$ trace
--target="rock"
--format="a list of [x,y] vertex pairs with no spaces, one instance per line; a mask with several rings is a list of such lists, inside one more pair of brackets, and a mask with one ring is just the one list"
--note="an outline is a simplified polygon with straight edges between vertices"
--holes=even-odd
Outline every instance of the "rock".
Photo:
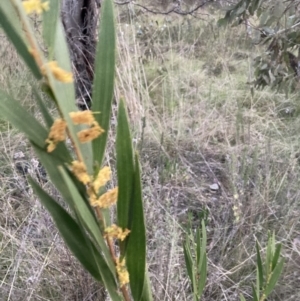
[[213,184],[208,187],[213,191],[218,191],[219,189],[219,185],[216,183]]

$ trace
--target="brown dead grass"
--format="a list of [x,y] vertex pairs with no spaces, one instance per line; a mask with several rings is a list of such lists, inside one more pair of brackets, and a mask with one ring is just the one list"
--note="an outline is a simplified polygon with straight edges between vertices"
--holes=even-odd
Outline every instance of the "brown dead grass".
[[[238,300],[239,293],[243,293],[248,301],[251,291],[251,285],[255,280],[255,238],[265,247],[268,230],[275,231],[277,239],[283,244],[283,253],[286,263],[283,275],[270,300],[294,301],[299,299],[300,236],[299,215],[299,124],[297,95],[292,95],[288,98],[281,94],[269,91],[256,92],[252,98],[247,83],[251,71],[248,45],[241,30],[218,29],[214,24],[215,19],[208,17],[206,22],[194,19],[173,17],[169,20],[159,17],[140,15],[133,19],[131,23],[118,23],[118,42],[119,54],[115,95],[117,100],[122,96],[126,99],[132,126],[134,143],[139,149],[142,167],[142,177],[148,240],[148,263],[155,300],[191,300],[191,291],[184,264],[182,244],[190,212],[194,229],[200,225],[199,215],[208,210],[208,245],[209,273],[203,300]],[[20,172],[17,163],[28,164],[36,178],[39,171],[31,166],[34,155],[22,136],[1,120],[0,147],[0,198],[1,202],[0,221],[1,248],[0,293],[1,300],[105,300],[105,293],[82,269],[66,249],[49,217],[29,188],[26,179]],[[12,52],[2,53],[7,71],[0,76],[0,87],[10,90],[36,114],[31,102],[31,91],[22,66]],[[113,162],[113,137],[109,142],[108,161]],[[26,156],[16,161],[13,156],[21,150]],[[46,181],[41,184],[55,194],[50,183]],[[209,187],[213,184],[219,184],[216,192]],[[232,211],[234,206],[238,208],[237,212]]]

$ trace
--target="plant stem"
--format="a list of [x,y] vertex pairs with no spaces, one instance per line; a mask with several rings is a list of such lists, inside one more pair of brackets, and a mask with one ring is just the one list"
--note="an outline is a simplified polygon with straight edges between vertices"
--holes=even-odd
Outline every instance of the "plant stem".
[[121,288],[122,293],[124,297],[125,301],[131,301],[129,294],[127,290],[126,285],[123,285]]
[[[111,256],[116,266],[117,259],[114,248],[112,238],[111,240],[108,236],[106,239],[106,240]],[[99,207],[96,207],[95,209],[98,220],[102,222],[104,228],[106,227],[101,210]],[[122,293],[125,300],[126,301],[131,301],[126,285],[123,285],[121,288]]]
[[27,25],[28,25],[26,21],[24,20],[23,16],[24,15],[20,12],[19,7],[16,3],[15,0],[11,0],[12,3],[15,7],[20,19],[21,19],[22,25],[27,39],[31,49],[32,53],[31,53],[37,64],[40,70],[43,64],[43,61],[40,54],[38,46],[35,41],[35,40],[30,34],[30,30]]

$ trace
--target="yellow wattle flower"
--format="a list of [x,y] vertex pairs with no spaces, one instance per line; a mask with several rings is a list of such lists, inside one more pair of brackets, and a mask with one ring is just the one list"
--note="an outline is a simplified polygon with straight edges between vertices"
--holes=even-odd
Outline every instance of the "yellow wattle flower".
[[104,166],[99,172],[93,183],[93,187],[95,192],[98,193],[99,189],[105,185],[110,180],[111,176],[111,170],[108,166]]
[[121,228],[114,224],[113,224],[109,227],[105,228],[104,232],[105,232],[104,238],[105,237],[106,239],[106,237],[110,238],[114,238],[118,239],[122,241],[127,237],[130,232],[130,230],[126,229],[124,230]]
[[93,140],[100,136],[105,131],[98,125],[99,124],[95,121],[92,127],[82,130],[81,131],[77,133],[78,138],[81,143],[85,143]]
[[46,76],[47,76],[47,68],[50,70],[53,75],[55,79],[64,83],[72,83],[73,81],[73,76],[72,72],[70,72],[66,71],[59,67],[57,62],[55,61],[51,61],[47,63],[41,68],[41,70],[43,75]]
[[47,152],[51,152],[55,149],[58,142],[64,141],[66,138],[66,126],[67,128],[66,122],[62,119],[56,119],[50,129],[50,131],[48,137],[45,142],[48,144],[47,148]]
[[71,169],[74,174],[78,179],[80,181],[84,184],[88,184],[90,181],[90,176],[88,175],[86,167],[84,163],[79,161],[75,161],[77,160],[73,161],[71,165]]
[[121,262],[119,258],[117,258],[116,261],[116,268],[120,284],[121,287],[128,283],[129,283],[129,274],[126,267],[125,260],[126,259],[121,260]]
[[91,191],[87,192],[89,193],[90,204],[95,207],[106,208],[108,208],[115,204],[117,202],[118,192],[118,187],[117,187],[113,189],[109,191],[108,191],[98,198],[97,198],[95,194]]
[[90,126],[95,125],[95,121],[96,122],[93,114],[95,113],[89,110],[87,110],[85,111],[73,112],[69,113],[70,116],[74,124],[85,124]]
[[50,10],[49,9],[49,1],[45,2],[41,2],[41,0],[27,0],[22,2],[24,9],[26,13],[26,14],[30,14],[36,12],[34,13],[40,14],[44,11]]

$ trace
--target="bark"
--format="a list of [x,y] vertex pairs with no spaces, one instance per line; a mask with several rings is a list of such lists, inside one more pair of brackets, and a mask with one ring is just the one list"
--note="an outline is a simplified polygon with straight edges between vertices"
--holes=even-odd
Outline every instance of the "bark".
[[62,19],[70,52],[71,59],[75,81],[76,102],[81,109],[86,109],[90,108],[91,102],[92,85],[94,76],[94,67],[96,44],[98,23],[101,4],[99,0],[62,0]]

